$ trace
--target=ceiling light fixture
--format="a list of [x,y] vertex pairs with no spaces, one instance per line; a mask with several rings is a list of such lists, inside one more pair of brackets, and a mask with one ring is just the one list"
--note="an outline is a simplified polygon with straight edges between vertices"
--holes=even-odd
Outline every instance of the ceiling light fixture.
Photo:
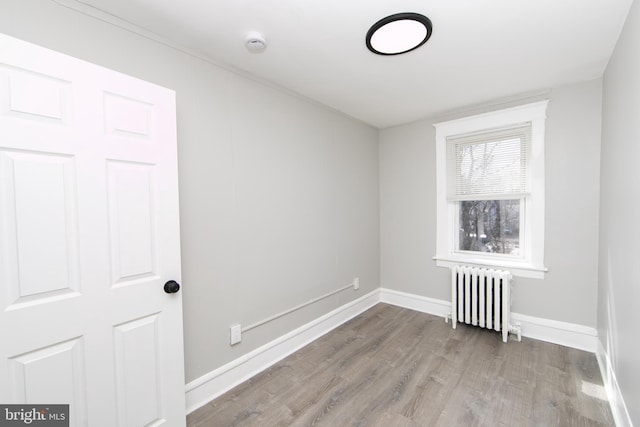
[[432,33],[432,23],[426,16],[416,13],[405,12],[392,15],[386,17],[373,24],[367,33],[366,38],[366,44],[368,49],[375,54],[384,55],[397,55],[411,51],[423,45],[430,37]]

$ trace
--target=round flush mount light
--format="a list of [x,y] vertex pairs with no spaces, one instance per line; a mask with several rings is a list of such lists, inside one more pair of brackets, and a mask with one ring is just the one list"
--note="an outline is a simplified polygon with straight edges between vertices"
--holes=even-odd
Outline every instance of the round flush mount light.
[[384,55],[397,55],[411,51],[423,45],[430,37],[432,33],[432,23],[426,16],[416,13],[405,12],[392,15],[386,17],[373,24],[367,33],[366,38],[366,44],[368,49],[375,54]]
[[256,31],[251,31],[246,35],[245,45],[248,50],[252,52],[261,52],[265,50],[267,46],[266,39],[264,35]]

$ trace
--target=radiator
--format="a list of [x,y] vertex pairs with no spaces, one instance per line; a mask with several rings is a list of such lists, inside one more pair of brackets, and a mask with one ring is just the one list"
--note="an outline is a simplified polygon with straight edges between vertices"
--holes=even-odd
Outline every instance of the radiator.
[[507,341],[509,332],[517,333],[519,342],[521,340],[520,325],[510,325],[510,287],[511,275],[509,271],[465,266],[456,266],[451,269],[452,275],[452,308],[451,317],[454,330],[459,322],[501,332],[503,342]]

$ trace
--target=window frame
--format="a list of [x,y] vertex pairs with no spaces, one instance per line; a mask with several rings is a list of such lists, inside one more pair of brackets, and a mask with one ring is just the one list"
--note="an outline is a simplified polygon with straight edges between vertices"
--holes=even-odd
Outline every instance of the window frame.
[[[436,172],[437,222],[436,255],[433,257],[437,266],[448,267],[464,264],[486,267],[509,269],[514,276],[537,278],[543,278],[548,269],[544,267],[545,192],[544,138],[545,132],[546,111],[549,101],[545,100],[519,106],[433,124],[436,129]],[[531,150],[529,162],[530,174],[530,193],[523,198],[524,212],[519,213],[524,216],[524,233],[521,232],[521,258],[503,257],[490,254],[461,252],[457,250],[457,207],[458,201],[447,201],[447,179],[448,175],[447,148],[447,138],[458,135],[514,125],[523,122],[531,122]]]

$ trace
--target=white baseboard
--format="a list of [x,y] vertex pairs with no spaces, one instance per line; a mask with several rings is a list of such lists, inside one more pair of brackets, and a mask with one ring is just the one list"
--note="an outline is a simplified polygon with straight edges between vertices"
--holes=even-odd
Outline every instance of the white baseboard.
[[[595,353],[597,349],[597,329],[581,325],[529,316],[516,313],[512,313],[512,322],[520,322],[523,336]],[[451,313],[451,302],[430,298],[383,288],[380,288],[380,301],[391,304],[443,317]]]
[[380,302],[386,303],[397,306],[438,316],[445,317],[451,312],[451,304],[450,302],[407,293],[393,290],[386,288],[380,288]]
[[632,427],[633,425],[622,394],[617,381],[616,375],[607,352],[602,343],[598,340],[596,355],[606,392],[608,398],[616,427]]
[[210,372],[186,385],[186,411],[190,413],[284,358],[380,302],[380,293],[378,289],[364,296],[340,307],[313,321],[263,346],[258,348],[243,356]]
[[597,331],[595,328],[582,325],[530,316],[517,313],[512,313],[512,323],[521,323],[522,335],[531,338],[582,350],[593,353],[597,351]]

